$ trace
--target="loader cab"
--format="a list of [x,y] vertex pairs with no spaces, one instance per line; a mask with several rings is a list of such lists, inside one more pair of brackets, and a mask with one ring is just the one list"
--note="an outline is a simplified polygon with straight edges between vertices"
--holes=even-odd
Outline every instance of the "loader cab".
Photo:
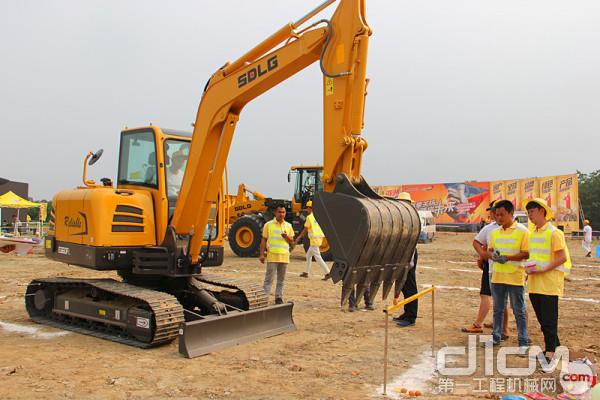
[[288,182],[291,182],[291,175],[295,173],[295,180],[293,202],[293,208],[295,212],[298,212],[305,207],[307,201],[312,200],[315,194],[323,191],[322,172],[322,166],[292,166],[288,174]]
[[[169,223],[174,213],[187,164],[191,143],[192,133],[188,132],[168,129],[162,129],[156,126],[126,130],[121,133],[121,141],[118,174],[118,188],[141,190],[148,192],[153,199],[156,230],[156,244],[162,243]],[[208,223],[204,233],[204,239],[203,250],[210,237],[211,250],[204,266],[221,265],[223,257],[223,237],[221,230],[223,215],[221,201],[217,201],[211,210]]]

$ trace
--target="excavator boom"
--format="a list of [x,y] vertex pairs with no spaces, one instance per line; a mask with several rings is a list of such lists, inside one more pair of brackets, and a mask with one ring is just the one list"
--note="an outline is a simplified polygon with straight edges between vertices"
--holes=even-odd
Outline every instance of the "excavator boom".
[[297,21],[286,25],[238,59],[215,72],[207,84],[198,110],[188,164],[172,222],[176,234],[191,236],[188,252],[192,264],[198,263],[202,237],[193,234],[206,224],[210,207],[216,199],[236,125],[243,107],[258,96],[310,65],[318,61],[323,75],[324,138],[323,191],[315,197],[314,213],[330,242],[334,259],[332,280],[344,282],[343,302],[356,287],[361,292],[369,288],[373,296],[383,283],[383,296],[387,295],[395,282],[397,293],[401,290],[420,230],[418,214],[411,204],[378,196],[361,176],[362,156],[368,145],[362,135],[367,80],[366,73],[369,37],[372,32],[365,19],[365,0],[340,0],[330,20],[323,19],[302,28],[312,17],[336,0],[328,0]]

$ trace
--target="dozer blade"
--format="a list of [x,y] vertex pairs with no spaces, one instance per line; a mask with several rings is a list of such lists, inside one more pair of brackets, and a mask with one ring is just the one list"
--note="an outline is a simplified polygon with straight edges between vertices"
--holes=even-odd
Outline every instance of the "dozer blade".
[[395,283],[395,295],[402,289],[413,253],[420,233],[420,219],[414,206],[408,202],[382,197],[375,193],[362,177],[358,184],[353,184],[345,174],[340,174],[337,178],[336,187],[332,193],[325,192],[317,193],[313,202],[315,216],[324,232],[330,245],[334,263],[330,273],[334,283],[342,280],[343,286],[342,306],[351,291],[357,289],[357,302],[365,290],[369,289],[372,299],[383,283],[382,298],[386,298]]
[[235,311],[223,316],[211,316],[182,324],[179,339],[179,353],[188,358],[193,358],[230,347],[259,339],[273,336],[296,329],[292,317],[293,303],[289,302],[284,304],[269,306],[248,311]]

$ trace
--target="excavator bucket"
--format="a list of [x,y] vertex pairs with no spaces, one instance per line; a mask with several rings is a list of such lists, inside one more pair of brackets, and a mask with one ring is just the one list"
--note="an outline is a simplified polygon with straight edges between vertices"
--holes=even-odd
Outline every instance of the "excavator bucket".
[[208,316],[194,321],[183,323],[179,333],[179,353],[188,358],[193,358],[240,344],[245,343],[291,331],[296,330],[292,317],[293,303],[289,302],[284,304],[264,307],[246,311],[236,311],[223,315]]
[[352,291],[356,289],[356,298],[359,302],[365,290],[370,289],[370,298],[373,299],[383,284],[382,296],[385,300],[395,283],[395,297],[399,294],[406,279],[410,263],[420,232],[420,220],[416,209],[410,202],[382,197],[375,193],[362,177],[358,184],[353,184],[345,174],[340,174],[337,179],[336,186],[333,192],[322,192],[317,194],[313,203],[314,214],[329,241],[334,262],[330,275],[335,283],[342,280],[342,306],[346,302]]

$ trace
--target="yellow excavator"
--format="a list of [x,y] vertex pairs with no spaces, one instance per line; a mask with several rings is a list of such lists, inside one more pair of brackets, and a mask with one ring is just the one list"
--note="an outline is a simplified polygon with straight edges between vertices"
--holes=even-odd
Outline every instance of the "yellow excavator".
[[[306,217],[305,208],[306,202],[314,198],[315,193],[322,191],[322,166],[291,166],[288,175],[288,182],[290,182],[292,173],[296,176],[294,194],[291,201],[286,199],[276,199],[266,196],[260,192],[248,189],[243,183],[238,186],[238,191],[236,195],[228,195],[226,216],[229,225],[228,234],[228,240],[230,247],[235,254],[241,257],[257,257],[259,253],[262,229],[265,223],[274,218],[274,213],[276,205],[283,205],[286,209],[286,219],[292,226],[297,236],[302,231]],[[325,237],[320,248],[322,257],[326,261],[333,260],[328,241]],[[310,245],[308,237],[304,237],[303,246],[306,252]]]
[[[358,299],[368,287],[374,297],[382,285],[383,298],[387,296],[394,285],[396,295],[401,290],[420,231],[419,216],[410,203],[379,197],[360,175],[362,156],[368,145],[361,134],[367,82],[366,69],[370,30],[365,17],[365,0],[340,0],[331,19],[309,20],[336,1],[327,0],[297,21],[286,25],[235,61],[224,65],[212,75],[205,86],[191,137],[152,126],[122,131],[116,186],[108,178],[97,184],[86,180],[84,187],[59,192],[54,198],[55,229],[45,240],[46,256],[66,263],[101,271],[116,270],[122,279],[39,278],[27,286],[25,304],[30,317],[35,321],[139,347],[148,347],[168,342],[179,336],[179,352],[187,357],[193,357],[241,343],[293,330],[292,303],[267,306],[265,294],[252,283],[224,278],[208,273],[203,267],[209,263],[214,236],[222,232],[221,225],[223,174],[234,132],[243,107],[252,100],[317,61],[323,74],[324,132],[323,192],[315,193],[313,210],[330,244],[334,261],[331,271],[332,282],[342,281],[342,304],[354,289]],[[102,153],[89,154],[88,165],[96,162]]]

